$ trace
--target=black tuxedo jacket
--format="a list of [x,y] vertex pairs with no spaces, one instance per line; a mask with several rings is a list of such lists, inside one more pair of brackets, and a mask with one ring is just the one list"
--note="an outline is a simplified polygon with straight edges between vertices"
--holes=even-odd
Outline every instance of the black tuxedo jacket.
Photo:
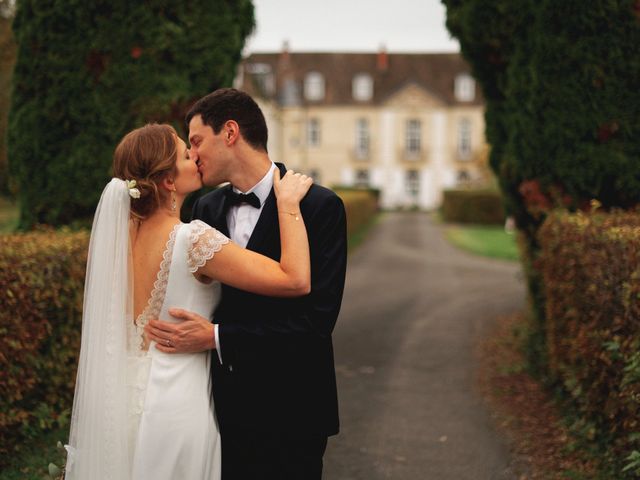
[[[341,305],[346,269],[346,223],[344,206],[341,199],[328,189],[313,184],[300,206],[309,237],[311,258],[311,293],[303,297],[288,299],[261,296],[223,285],[221,302],[214,315],[214,322],[218,324],[223,364],[212,354],[212,391],[218,420],[222,434],[231,429],[334,435],[339,429],[336,384],[331,336]],[[279,224],[275,195],[272,189],[246,248],[278,260],[280,256]],[[193,206],[193,219],[200,219],[228,235],[224,190],[232,187],[226,186],[201,197]],[[287,171],[283,165],[277,164],[283,175]]]

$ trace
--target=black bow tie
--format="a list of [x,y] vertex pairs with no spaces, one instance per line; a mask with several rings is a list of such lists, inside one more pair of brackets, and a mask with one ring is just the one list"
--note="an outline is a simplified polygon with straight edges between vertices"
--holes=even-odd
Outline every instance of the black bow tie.
[[260,208],[261,203],[259,199],[256,194],[252,192],[247,194],[239,193],[234,192],[231,188],[225,191],[225,195],[227,199],[227,203],[228,207],[239,205],[245,203],[255,208]]

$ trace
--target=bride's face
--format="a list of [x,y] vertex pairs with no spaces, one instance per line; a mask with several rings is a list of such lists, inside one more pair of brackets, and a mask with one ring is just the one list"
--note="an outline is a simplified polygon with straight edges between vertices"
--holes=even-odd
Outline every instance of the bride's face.
[[176,170],[175,181],[176,193],[185,195],[201,188],[202,186],[202,180],[195,161],[189,157],[189,151],[184,141],[176,136],[177,150]]

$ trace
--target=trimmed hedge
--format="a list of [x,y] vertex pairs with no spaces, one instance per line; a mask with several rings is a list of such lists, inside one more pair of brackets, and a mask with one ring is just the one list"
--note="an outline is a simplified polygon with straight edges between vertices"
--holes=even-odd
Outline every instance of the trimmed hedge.
[[[75,376],[80,343],[82,304],[89,234],[85,231],[76,232],[47,230],[33,233],[0,236],[0,341],[0,460],[0,468],[8,457],[30,439],[55,426],[67,426],[74,392]],[[367,191],[339,193],[345,204],[349,236],[357,231],[370,220],[378,208],[375,194]]]
[[504,224],[505,218],[502,195],[498,191],[486,190],[445,190],[443,196],[443,203],[441,209],[444,220],[448,222],[461,223],[488,224]]
[[0,457],[5,459],[26,440],[49,428],[66,425],[73,396],[77,358],[79,347],[83,289],[88,243],[88,232],[50,231],[0,236],[0,342]]
[[584,214],[556,213],[549,216],[539,231],[541,254],[538,260],[542,275],[546,305],[546,338],[550,373],[567,392],[580,419],[579,426],[587,438],[595,439],[603,450],[607,464],[615,470],[615,478],[638,478],[640,465],[623,472],[624,460],[635,450],[640,450],[640,213],[623,212]]
[[378,194],[376,190],[362,189],[335,189],[336,193],[343,201],[345,206],[347,225],[347,232],[349,236],[355,234],[371,220],[378,210]]

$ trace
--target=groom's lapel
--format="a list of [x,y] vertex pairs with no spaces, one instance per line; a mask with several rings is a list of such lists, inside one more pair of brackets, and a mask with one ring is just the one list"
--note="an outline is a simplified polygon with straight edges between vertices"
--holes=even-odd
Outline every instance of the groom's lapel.
[[250,250],[261,252],[266,241],[274,231],[277,224],[277,212],[276,199],[273,188],[266,200],[258,221],[247,244],[246,248]]
[[233,187],[229,184],[221,188],[221,198],[217,205],[214,208],[214,213],[212,221],[214,227],[228,237],[229,237],[229,231],[227,223],[227,217],[228,207],[227,205],[228,199],[227,195],[224,194],[224,190],[229,190]]
[[[273,234],[277,232],[278,223],[276,198],[273,188],[272,188],[266,200],[260,216],[249,240],[246,248],[255,251],[262,251]],[[282,164],[276,162],[276,166],[280,171],[283,177],[286,172],[286,167]]]

